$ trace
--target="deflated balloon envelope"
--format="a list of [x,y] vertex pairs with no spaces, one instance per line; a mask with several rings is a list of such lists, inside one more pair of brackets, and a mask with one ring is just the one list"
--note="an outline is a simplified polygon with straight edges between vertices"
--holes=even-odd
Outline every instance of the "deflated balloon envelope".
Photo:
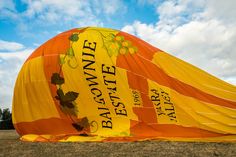
[[181,60],[176,58],[161,50],[152,46],[138,38],[123,32],[111,29],[89,27],[87,28],[73,29],[58,35],[48,41],[35,50],[25,62],[18,76],[15,86],[13,102],[13,123],[22,140],[31,141],[132,141],[154,139],[213,141],[236,141],[236,87],[225,82]]

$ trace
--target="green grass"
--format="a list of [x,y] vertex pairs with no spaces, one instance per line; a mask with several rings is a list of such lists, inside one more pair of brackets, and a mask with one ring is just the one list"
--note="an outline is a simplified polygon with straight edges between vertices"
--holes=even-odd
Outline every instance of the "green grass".
[[130,156],[137,157],[141,156],[150,157],[167,157],[182,157],[189,156],[194,157],[198,156],[215,157],[227,157],[229,156],[236,157],[236,143],[217,143],[195,142],[180,142],[158,141],[129,142],[110,142],[106,143],[96,142],[74,143],[41,143],[23,142],[19,140],[19,137],[14,130],[8,131],[1,130],[0,133],[0,156],[6,157],[11,156],[35,157],[42,156],[81,156],[98,157],[102,156],[106,157],[111,156],[111,157]]

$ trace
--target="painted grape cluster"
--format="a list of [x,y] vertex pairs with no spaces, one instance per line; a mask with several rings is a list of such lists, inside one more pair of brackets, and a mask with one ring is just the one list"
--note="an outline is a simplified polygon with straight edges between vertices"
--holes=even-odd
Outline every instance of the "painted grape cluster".
[[105,38],[104,39],[104,45],[106,48],[109,55],[110,56],[114,56],[112,55],[118,56],[119,54],[124,55],[129,53],[131,54],[135,54],[137,51],[137,47],[133,46],[131,42],[127,40],[125,40],[123,36],[117,35],[115,35],[111,33]]

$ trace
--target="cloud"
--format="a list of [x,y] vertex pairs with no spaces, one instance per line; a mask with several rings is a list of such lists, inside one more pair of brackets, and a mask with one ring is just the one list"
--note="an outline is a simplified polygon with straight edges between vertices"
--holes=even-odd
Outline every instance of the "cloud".
[[14,2],[11,0],[1,0],[0,3],[0,19],[5,17],[9,17],[13,19],[15,19],[17,15],[16,16],[16,11]]
[[[125,13],[127,9],[123,1],[117,0],[106,0],[102,1],[96,0],[59,0],[22,0],[17,2],[24,6],[24,10],[17,10],[13,1],[9,0],[10,1],[0,1],[0,19],[9,20],[16,25],[16,31],[19,36],[23,38],[35,38],[35,33],[42,30],[55,28],[55,31],[62,31],[73,28],[89,26],[98,26],[103,27],[105,20],[110,21],[111,17],[123,14]],[[39,36],[42,36],[41,31]]]
[[39,0],[37,1],[25,0],[22,2],[26,5],[26,9],[23,12],[18,14],[19,18],[18,22],[17,27],[22,37],[23,36],[30,37],[30,32],[34,32],[36,31],[31,29],[35,27],[39,29],[52,28],[52,26],[56,29],[65,28],[69,29],[70,28],[89,25],[96,26],[101,25],[102,22],[97,18],[92,9],[91,5],[88,1],[78,0],[70,0],[68,3],[68,0]]
[[0,40],[0,52],[3,51],[15,51],[20,50],[24,48],[24,45],[23,45],[19,43],[6,41]]
[[36,18],[40,20],[51,22],[56,22],[59,20],[65,20],[69,19],[70,20],[75,17],[86,16],[84,15],[90,16],[92,15],[92,11],[90,7],[88,2],[84,1],[72,0],[68,3],[68,0],[40,0],[38,1],[25,1],[28,7],[26,11],[24,13],[25,16],[29,18]]
[[224,22],[228,24],[232,24],[233,22],[234,26],[236,22],[235,18],[236,14],[236,8],[235,10],[236,2],[235,0],[226,0],[228,1],[220,0],[216,0],[218,1],[212,0],[208,0],[210,1],[207,1],[206,9],[204,15],[205,16],[208,18],[212,18],[212,17]]
[[[112,15],[118,12],[119,12],[119,14],[126,12],[126,8],[127,9],[125,5],[121,2],[123,1],[117,0],[104,0],[102,1],[98,1],[97,4],[98,2],[97,8],[101,8],[99,9],[103,10],[104,13],[108,15]],[[100,4],[101,7],[99,7]]]
[[[34,50],[33,48],[25,48],[22,44],[13,42],[9,42],[3,41],[1,39],[1,46],[6,47],[9,46],[9,43],[14,45],[18,45],[20,49],[17,48],[9,49],[13,52],[9,53],[10,52],[0,52],[0,85],[1,89],[0,94],[0,102],[1,108],[8,108],[11,106],[13,93],[14,86],[17,75],[22,65],[26,59]],[[4,50],[10,50],[8,49],[6,49]],[[5,46],[4,45],[5,42]]]
[[149,4],[150,5],[156,5],[162,2],[164,0],[137,0],[137,4],[141,6]]
[[[208,0],[210,1],[178,0],[171,0],[163,2],[160,6],[157,7],[157,11],[160,20],[152,24],[148,24],[137,21],[129,25],[124,26],[122,30],[132,34],[136,35],[150,43],[169,53],[195,65],[206,71],[231,83],[236,84],[236,61],[235,63],[236,55],[236,20],[231,17],[235,17],[236,13],[234,6],[235,1],[226,1],[230,4],[224,4],[223,1],[216,1]],[[222,6],[223,11],[218,11],[220,6]],[[230,18],[231,22],[228,22]]]
[[57,25],[72,25],[77,26],[78,23],[82,26],[93,25],[99,25],[102,23],[99,17],[103,16],[109,17],[115,14],[119,14],[125,10],[126,10],[126,7],[122,1],[116,0],[103,0],[105,1],[91,0],[86,1],[82,0],[70,0],[68,3],[68,0],[39,0],[35,1],[31,0],[21,0],[27,6],[25,10],[20,13],[18,11],[18,17],[21,24],[24,24],[24,21],[27,20],[27,24],[38,24],[38,26]]
[[15,11],[15,5],[13,1],[11,0],[6,1],[2,0],[0,2],[0,7],[1,11],[3,9],[14,11]]

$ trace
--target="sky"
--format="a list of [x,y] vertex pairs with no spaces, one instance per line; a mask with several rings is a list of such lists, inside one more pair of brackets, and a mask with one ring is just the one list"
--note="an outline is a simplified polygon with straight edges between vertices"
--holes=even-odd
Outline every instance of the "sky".
[[56,35],[69,29],[90,26],[106,27],[124,31],[134,35],[142,39],[164,51],[194,65],[219,78],[229,83],[236,85],[236,4],[236,0],[122,0],[25,0],[0,0],[0,108],[11,108],[14,86],[17,75],[22,65],[26,59],[35,49],[48,40]]

